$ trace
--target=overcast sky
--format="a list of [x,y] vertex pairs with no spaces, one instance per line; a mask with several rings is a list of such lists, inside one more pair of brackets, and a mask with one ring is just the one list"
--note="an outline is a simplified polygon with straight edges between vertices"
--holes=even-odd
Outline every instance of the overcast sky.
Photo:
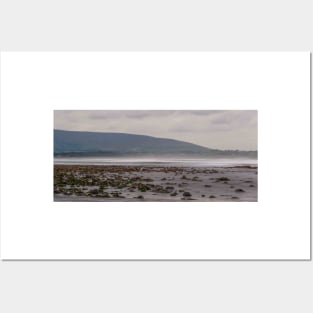
[[54,128],[64,130],[86,131],[109,132],[117,132],[148,135],[156,137],[176,139],[193,143],[211,148],[224,149],[257,150],[257,111],[253,110],[227,110],[223,111],[211,110],[206,111],[194,110],[195,111],[183,110],[176,111],[170,110],[164,110],[160,111],[154,110],[118,110],[120,111],[108,110],[99,111],[93,110],[77,110],[73,111],[67,110],[56,110],[54,113]]

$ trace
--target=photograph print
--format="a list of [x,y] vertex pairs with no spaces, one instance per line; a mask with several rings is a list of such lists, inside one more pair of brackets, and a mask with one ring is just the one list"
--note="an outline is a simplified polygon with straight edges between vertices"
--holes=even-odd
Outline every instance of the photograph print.
[[157,201],[170,202],[177,201],[200,202],[257,202],[258,186],[257,141],[257,110],[251,110],[115,110],[54,110],[54,201],[126,201]]

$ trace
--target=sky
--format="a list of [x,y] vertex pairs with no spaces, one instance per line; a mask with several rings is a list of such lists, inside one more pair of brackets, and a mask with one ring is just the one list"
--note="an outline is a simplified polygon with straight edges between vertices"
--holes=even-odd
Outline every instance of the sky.
[[78,131],[114,132],[147,135],[155,137],[176,139],[196,144],[210,148],[226,150],[257,150],[257,110],[251,110],[158,110],[61,110],[54,110],[54,129]]

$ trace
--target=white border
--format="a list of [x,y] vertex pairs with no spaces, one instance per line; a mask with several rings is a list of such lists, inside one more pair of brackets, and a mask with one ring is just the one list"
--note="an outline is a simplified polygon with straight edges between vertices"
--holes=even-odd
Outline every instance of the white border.
[[[154,53],[109,53],[1,53],[1,258],[6,259],[310,259],[310,137],[310,54],[302,52],[282,53],[203,53],[188,52]],[[161,203],[52,203],[52,134],[54,109],[257,109],[259,113],[259,203]]]

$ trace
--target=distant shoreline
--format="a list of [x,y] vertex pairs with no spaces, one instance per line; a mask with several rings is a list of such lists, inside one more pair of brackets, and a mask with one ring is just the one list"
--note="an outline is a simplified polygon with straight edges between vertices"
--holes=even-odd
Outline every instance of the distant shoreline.
[[114,166],[112,165],[121,166],[169,166],[192,167],[219,167],[242,166],[257,166],[258,162],[257,159],[243,158],[180,158],[176,157],[168,158],[170,157],[165,158],[153,157],[140,158],[126,157],[122,158],[94,157],[62,157],[54,158],[54,165],[99,165]]

